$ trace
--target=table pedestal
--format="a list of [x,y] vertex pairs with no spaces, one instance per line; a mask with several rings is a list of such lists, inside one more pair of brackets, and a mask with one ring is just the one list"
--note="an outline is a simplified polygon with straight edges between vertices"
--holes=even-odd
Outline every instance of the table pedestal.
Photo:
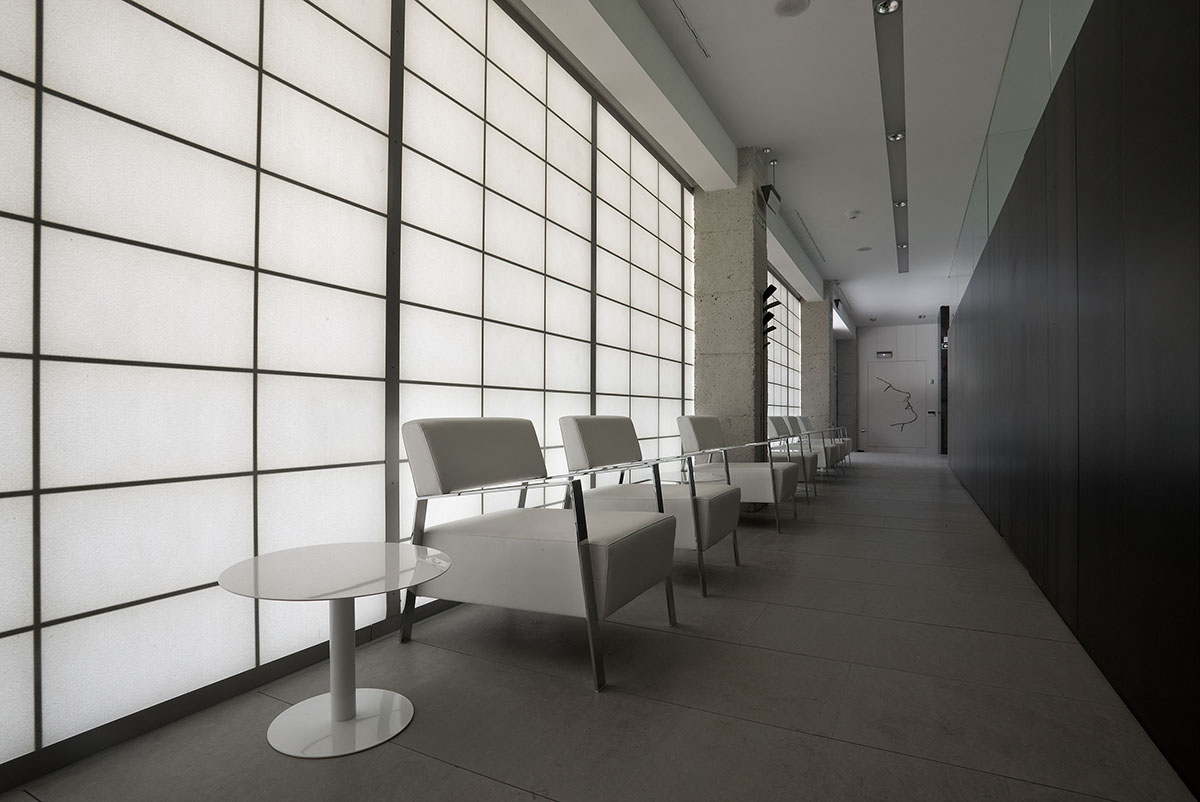
[[388,690],[355,688],[354,598],[342,598],[330,600],[330,693],[315,696],[288,708],[273,721],[267,732],[268,743],[278,751],[291,756],[306,758],[332,757],[361,751],[385,742],[403,730],[412,720],[415,708],[406,697]]

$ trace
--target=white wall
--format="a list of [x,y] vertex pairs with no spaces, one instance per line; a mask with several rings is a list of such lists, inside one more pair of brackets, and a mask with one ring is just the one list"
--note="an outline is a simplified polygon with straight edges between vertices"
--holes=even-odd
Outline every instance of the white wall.
[[[939,422],[937,416],[939,393],[939,348],[937,324],[858,328],[858,430],[855,441],[859,448],[868,451],[927,454],[939,454]],[[902,393],[912,393],[910,402],[918,418],[901,432],[898,423],[907,419]],[[891,381],[896,390],[880,393],[884,386],[880,378]],[[875,353],[879,351],[892,351],[891,360],[879,360]]]

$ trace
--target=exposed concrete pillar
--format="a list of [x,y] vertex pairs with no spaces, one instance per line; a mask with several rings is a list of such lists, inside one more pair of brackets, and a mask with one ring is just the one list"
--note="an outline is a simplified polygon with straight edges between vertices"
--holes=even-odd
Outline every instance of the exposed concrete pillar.
[[823,299],[811,302],[801,302],[800,307],[801,374],[801,414],[811,417],[818,429],[832,426],[835,377],[835,349],[832,325],[832,303],[829,282],[825,282]]
[[[695,225],[696,414],[719,416],[732,442],[752,442],[765,438],[765,358],[761,319],[761,295],[767,284],[766,222],[759,189],[765,182],[765,165],[757,148],[741,148],[738,152],[738,184],[734,189],[695,193]],[[746,448],[734,458],[749,461],[755,456]]]

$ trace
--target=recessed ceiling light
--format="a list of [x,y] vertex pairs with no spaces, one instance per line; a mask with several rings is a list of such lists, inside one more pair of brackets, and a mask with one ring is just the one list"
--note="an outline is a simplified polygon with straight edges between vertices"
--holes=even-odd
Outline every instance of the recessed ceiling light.
[[897,142],[901,141],[905,139],[905,133],[902,131],[896,131],[898,132],[889,133],[887,136],[887,140],[891,142]]
[[898,243],[897,247],[900,249],[906,249],[908,248],[908,244],[906,243]]
[[926,315],[925,314],[922,314],[918,315],[919,320],[920,319],[925,319],[926,317]]
[[877,321],[877,317],[871,317],[870,316],[869,321],[873,322]]
[[901,0],[880,0],[875,4],[875,9],[878,14],[884,15],[893,13],[901,9]]
[[898,200],[894,202],[894,206],[898,208],[903,208],[907,207],[907,200]]
[[872,246],[863,246],[856,249],[859,252],[867,252],[872,250]]
[[776,15],[784,17],[792,17],[800,15],[810,7],[811,0],[778,0],[773,8]]

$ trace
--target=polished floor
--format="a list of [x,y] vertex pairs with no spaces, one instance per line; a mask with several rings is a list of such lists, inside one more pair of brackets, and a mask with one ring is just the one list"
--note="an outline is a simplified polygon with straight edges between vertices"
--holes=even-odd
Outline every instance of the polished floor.
[[419,624],[409,645],[389,636],[359,649],[359,685],[399,689],[415,702],[418,717],[404,734],[366,753],[326,761],[301,761],[276,754],[265,742],[266,726],[287,705],[328,689],[323,663],[28,784],[26,789],[0,795],[0,802],[138,800],[557,800],[561,802],[793,800],[960,800],[1042,802],[1094,799],[1167,800],[1192,798],[941,459],[858,453],[848,474],[828,484],[776,535],[770,513],[744,516],[741,531],[742,568],[734,568],[728,541],[709,553],[709,599],[700,598],[694,562],[682,551],[675,567],[679,625],[669,629],[660,589],[637,599],[601,628],[609,687],[592,693],[584,629],[581,621],[463,605]]

